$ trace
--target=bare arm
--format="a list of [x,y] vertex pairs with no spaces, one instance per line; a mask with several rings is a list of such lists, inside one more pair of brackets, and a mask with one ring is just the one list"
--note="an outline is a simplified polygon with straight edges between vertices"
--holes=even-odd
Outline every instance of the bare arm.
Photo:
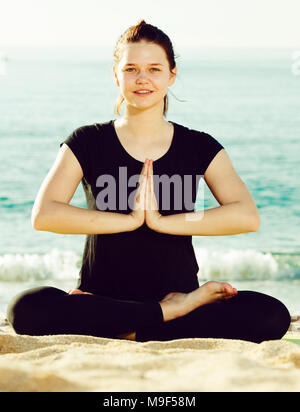
[[83,171],[76,157],[67,145],[63,144],[51,169],[45,178],[41,186],[37,196],[32,210],[31,219],[32,226],[37,230],[46,231],[63,234],[95,234],[116,233],[134,230],[138,227],[135,221],[130,214],[124,214],[84,209],[69,204],[83,176]]
[[230,159],[226,151],[222,148],[212,161],[206,171],[204,177],[206,182],[214,196],[221,206],[218,207],[190,213],[184,213],[165,216],[160,217],[159,222],[154,230],[163,233],[179,235],[220,236],[237,234],[256,231],[259,229],[260,219],[258,211],[254,201],[246,186],[234,169]]

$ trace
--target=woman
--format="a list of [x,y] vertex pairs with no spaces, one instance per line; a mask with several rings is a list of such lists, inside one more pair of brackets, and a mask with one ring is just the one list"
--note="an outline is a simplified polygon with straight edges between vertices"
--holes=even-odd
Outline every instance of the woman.
[[[177,70],[171,40],[162,31],[142,20],[135,26],[129,28],[119,39],[115,49],[113,70],[117,86],[122,90],[116,106],[116,114],[124,100],[126,104],[124,118],[79,127],[62,143],[59,155],[41,187],[32,211],[32,224],[35,229],[67,234],[87,234],[77,288],[68,292],[52,287],[40,287],[20,292],[10,303],[7,310],[7,318],[17,333],[33,335],[56,334],[80,334],[140,341],[203,337],[241,339],[256,342],[272,339],[280,339],[286,332],[290,323],[290,316],[286,307],[274,297],[252,291],[238,291],[226,282],[208,282],[199,287],[197,275],[198,267],[192,243],[192,235],[222,236],[257,231],[260,223],[257,208],[247,188],[235,171],[225,149],[218,141],[208,134],[165,120],[168,105],[167,90],[175,81]],[[199,176],[204,176],[206,183],[221,206],[204,212],[193,212]],[[85,190],[88,210],[68,205],[81,181]],[[158,177],[165,177],[161,200],[156,186]],[[169,185],[168,176],[174,185]],[[192,177],[192,186],[187,177]]]

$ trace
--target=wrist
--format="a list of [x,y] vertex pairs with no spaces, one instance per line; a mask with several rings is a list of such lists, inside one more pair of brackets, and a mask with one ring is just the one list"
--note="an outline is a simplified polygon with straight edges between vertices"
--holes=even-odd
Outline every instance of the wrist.
[[157,232],[164,233],[164,223],[165,217],[161,215],[160,215],[154,220],[152,220],[151,225],[150,224],[151,229]]
[[131,213],[129,213],[128,216],[130,228],[131,231],[135,230],[141,226],[142,226],[144,222],[139,219],[138,219]]

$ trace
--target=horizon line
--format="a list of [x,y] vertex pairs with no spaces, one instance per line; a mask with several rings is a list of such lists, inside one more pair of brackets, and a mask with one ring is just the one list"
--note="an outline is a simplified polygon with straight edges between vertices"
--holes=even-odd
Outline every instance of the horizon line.
[[[296,49],[294,48],[300,49],[300,45],[203,45],[177,44],[174,48],[175,52],[177,48],[185,47],[186,48],[194,48],[192,49],[199,48],[277,48],[288,49],[286,48]],[[54,47],[58,48],[63,47],[101,47],[114,48],[115,44],[0,44],[0,47]]]

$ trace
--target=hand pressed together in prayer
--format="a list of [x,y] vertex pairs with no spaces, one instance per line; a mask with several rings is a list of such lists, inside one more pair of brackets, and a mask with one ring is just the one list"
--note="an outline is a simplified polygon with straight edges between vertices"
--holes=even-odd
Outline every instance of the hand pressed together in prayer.
[[153,161],[150,159],[146,159],[141,172],[135,197],[133,210],[130,214],[135,220],[139,228],[144,222],[145,222],[149,228],[156,230],[158,227],[159,221],[162,217],[158,210],[158,206],[157,201],[154,190],[153,171]]

